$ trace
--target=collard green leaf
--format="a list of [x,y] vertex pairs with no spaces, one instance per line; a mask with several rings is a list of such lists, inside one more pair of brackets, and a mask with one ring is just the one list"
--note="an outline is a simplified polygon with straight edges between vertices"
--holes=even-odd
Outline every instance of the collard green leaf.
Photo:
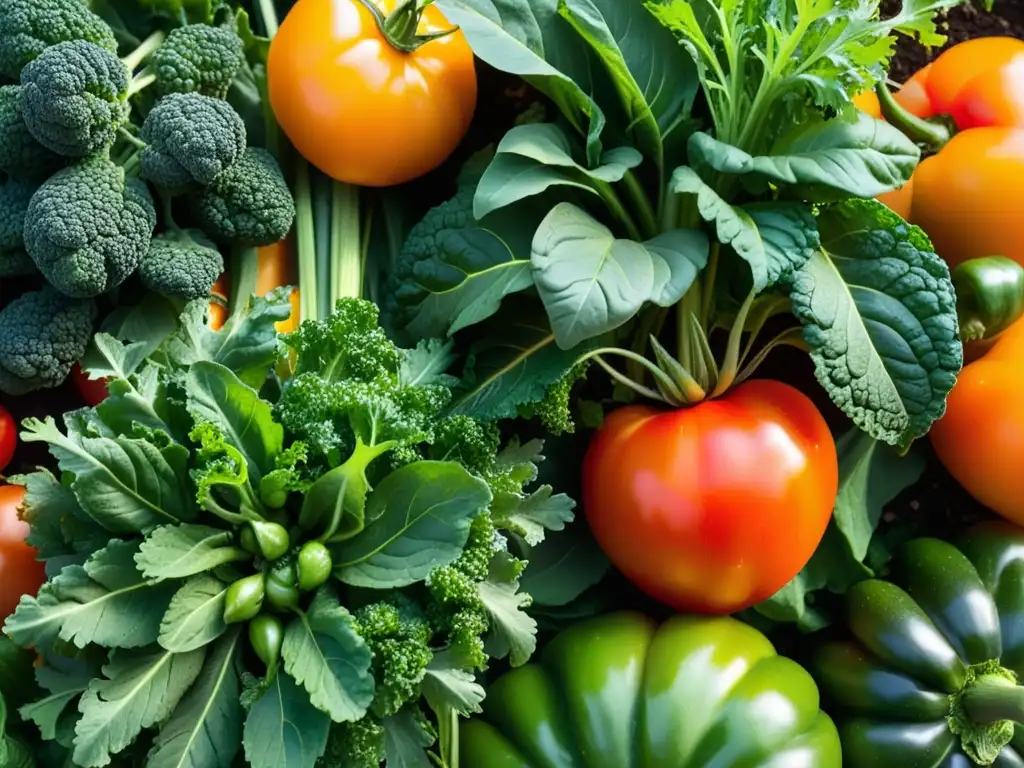
[[313,768],[326,749],[331,721],[327,715],[312,706],[309,695],[288,675],[281,671],[267,684],[267,688],[251,707],[245,720],[243,740],[246,760],[252,768]]
[[514,127],[501,139],[496,154],[478,184],[474,198],[473,213],[478,220],[499,209],[533,196],[540,195],[553,186],[566,186],[585,191],[599,197],[609,183],[621,181],[627,172],[642,162],[642,155],[631,147],[620,147],[604,153],[599,164],[592,169],[577,162],[573,157],[571,142],[559,126],[551,123],[533,123]]
[[44,584],[36,597],[23,596],[17,610],[4,625],[4,631],[22,646],[47,646],[59,638],[82,648],[94,643],[110,648],[137,648],[156,642],[161,619],[175,590],[174,583],[150,584],[135,567],[134,558],[138,551],[139,541],[125,542],[114,540],[106,548],[98,551],[82,566],[68,566],[56,577]]
[[[162,295],[148,292],[136,305],[118,307],[105,317],[100,326],[100,332],[120,341],[144,345],[148,354],[154,351],[177,330],[179,321],[179,311],[171,301]],[[82,363],[83,370],[88,371],[94,358],[88,349]]]
[[847,197],[871,198],[902,187],[914,172],[920,159],[920,149],[898,129],[859,111],[851,118],[842,117],[828,120],[818,117],[796,127],[776,141],[767,155],[754,157],[733,146],[727,145],[704,133],[696,133],[689,139],[688,152],[693,163],[708,166],[722,173],[741,175],[752,174],[793,187],[791,194],[816,202]]
[[448,706],[466,717],[482,711],[481,705],[486,695],[484,688],[477,682],[474,674],[464,668],[464,664],[449,650],[444,650],[434,654],[426,669],[426,673],[422,683],[422,692],[428,703],[435,712],[440,711],[443,706]]
[[433,768],[434,763],[428,758],[426,750],[434,743],[435,739],[420,716],[413,710],[407,709],[382,721],[385,731],[385,763],[390,768]]
[[531,547],[526,555],[528,564],[521,577],[520,586],[532,598],[535,605],[552,607],[566,605],[579,597],[588,589],[602,580],[612,567],[585,524],[567,526],[558,536],[549,537],[537,546]]
[[893,445],[905,445],[924,434],[945,409],[945,400],[954,383],[963,361],[953,289],[948,270],[920,229],[910,226],[883,205],[874,201],[849,201],[823,211],[819,217],[822,248],[793,276],[790,295],[794,313],[802,323],[818,378],[832,398],[855,423],[873,437]]
[[329,715],[334,722],[355,722],[366,713],[374,695],[374,680],[371,670],[372,652],[357,631],[354,619],[328,590],[322,589],[314,597],[308,611],[291,620],[286,629],[282,651],[285,670],[308,692],[308,699],[316,709]]
[[163,523],[174,523],[195,517],[195,505],[182,478],[187,478],[188,450],[179,445],[169,444],[160,447],[142,439],[94,437],[61,433],[51,416],[44,421],[25,419],[22,439],[26,442],[46,442],[61,470],[75,475],[72,488],[82,508],[92,519],[112,533],[136,533]]
[[158,643],[166,650],[182,653],[203,647],[220,637],[227,629],[223,619],[224,605],[227,585],[212,575],[201,574],[186,581],[172,598],[161,623]]
[[163,721],[171,715],[185,694],[197,679],[203,667],[205,651],[201,649],[184,654],[176,654],[164,651],[134,655],[119,655],[103,668],[104,678],[94,679],[78,705],[83,716],[77,723],[73,757],[76,763],[86,768],[98,768],[107,764],[112,754],[117,754],[133,743],[141,731]]
[[435,567],[448,564],[457,559],[466,545],[471,521],[487,508],[493,498],[488,485],[455,462],[422,461],[407,465],[393,472],[377,485],[368,500],[366,518],[372,522],[357,536],[335,547],[335,575],[349,585],[380,589],[404,587],[423,580]]
[[668,307],[680,299],[708,260],[708,241],[701,232],[686,230],[677,230],[663,234],[648,243],[616,239],[611,230],[572,203],[559,203],[546,217],[535,235],[531,257],[537,289],[546,308],[557,343],[562,349],[570,349],[583,342],[615,329],[632,319],[647,301]]
[[256,391],[244,383],[229,369],[217,363],[199,362],[191,366],[188,376],[188,409],[195,419],[213,423],[223,432],[230,444],[242,453],[246,460],[250,480],[255,487],[261,477],[274,469],[276,458],[283,449],[283,428],[273,420],[271,404],[261,399]]
[[489,654],[497,658],[508,657],[512,666],[516,667],[526,663],[536,649],[537,622],[523,610],[531,604],[530,596],[519,591],[520,565],[506,552],[499,552],[492,561],[488,578],[478,585],[480,599],[490,619],[490,631],[486,640],[486,647]]
[[241,745],[242,709],[239,703],[239,682],[237,670],[241,643],[241,630],[236,628],[220,639],[208,652],[197,681],[174,710],[169,720],[163,724],[155,739],[146,764],[147,768],[208,768],[231,765]]
[[141,544],[135,559],[138,569],[148,578],[176,579],[190,576],[212,570],[220,565],[252,557],[239,548],[231,546],[232,534],[222,529],[203,525],[180,525],[176,526],[163,526],[152,531]]
[[718,241],[732,248],[750,266],[753,278],[753,289],[759,292],[774,284],[805,263],[819,245],[816,222],[809,207],[800,203],[780,202],[756,203],[743,206],[732,206],[724,200],[689,167],[680,167],[673,173],[670,190],[676,194],[695,195],[698,210],[705,221],[714,223]]

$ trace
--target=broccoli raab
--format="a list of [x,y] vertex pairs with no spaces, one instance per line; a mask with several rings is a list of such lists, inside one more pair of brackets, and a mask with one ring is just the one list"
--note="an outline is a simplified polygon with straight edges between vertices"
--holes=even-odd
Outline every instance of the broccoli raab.
[[[0,4],[0,81],[15,81],[0,87],[0,278],[23,277],[30,294],[44,284],[90,308],[75,315],[89,320],[76,337],[90,334],[101,307],[138,299],[138,291],[121,290],[129,280],[179,303],[209,295],[229,253],[249,278],[240,293],[251,293],[255,248],[281,241],[291,228],[296,206],[274,157],[260,147],[249,146],[245,122],[225,98],[236,84],[247,104],[260,99],[241,34],[246,18],[217,2],[201,24],[163,16],[144,40],[118,34],[81,0],[7,0]],[[0,389],[8,395],[61,384],[76,359],[52,345],[58,341],[21,324],[12,303],[0,310],[0,337],[12,348],[32,343],[36,355],[52,360],[43,376],[31,373],[33,366],[7,365]],[[29,304],[45,304],[53,299],[39,293]]]
[[[400,350],[380,331],[375,304],[344,298],[324,321],[307,321],[279,347],[273,325],[290,312],[285,289],[251,301],[220,333],[205,326],[205,298],[187,304],[179,327],[146,353],[99,333],[82,362],[89,375],[108,377],[110,396],[100,406],[66,415],[62,429],[52,420],[27,422],[26,440],[48,444],[63,478],[42,471],[15,480],[27,487],[26,516],[52,576],[36,597],[25,597],[3,629],[17,644],[33,648],[41,657],[40,686],[62,696],[22,708],[23,716],[44,728],[56,718],[66,725],[60,738],[70,764],[99,768],[123,754],[148,755],[138,765],[231,768],[243,757],[252,768],[372,768],[415,752],[443,763],[458,716],[478,712],[485,692],[475,677],[496,658],[522,665],[535,649],[536,623],[523,610],[531,600],[518,589],[524,562],[508,550],[514,538],[536,542],[571,518],[572,501],[554,497],[565,513],[548,519],[530,515],[530,498],[551,488],[525,489],[536,480],[540,444],[511,442],[502,450],[498,428],[465,416],[447,416],[453,381],[441,372],[450,350],[438,341]],[[268,399],[258,390],[282,355],[291,351],[297,373]],[[21,310],[28,324],[34,311],[74,313],[75,301],[47,288],[55,305]],[[159,701],[159,717],[132,715]],[[116,468],[130,456],[132,480]],[[67,673],[83,683],[61,689]]]

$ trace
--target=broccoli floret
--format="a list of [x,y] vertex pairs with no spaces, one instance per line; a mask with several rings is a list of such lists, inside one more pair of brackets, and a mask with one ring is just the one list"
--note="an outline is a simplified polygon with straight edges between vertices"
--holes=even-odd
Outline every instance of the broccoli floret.
[[30,184],[9,180],[0,187],[0,278],[21,276],[34,273],[36,268],[24,249],[23,234],[26,211],[35,187]]
[[139,265],[138,272],[142,282],[147,288],[163,295],[188,301],[208,297],[214,284],[224,269],[224,260],[217,248],[199,230],[183,230],[173,229],[152,237],[149,249]]
[[82,0],[4,0],[0,12],[0,77],[17,81],[23,68],[49,47],[64,42],[79,40],[91,42],[112,54],[117,54],[117,44],[113,31],[101,18],[92,12]]
[[385,759],[385,729],[377,719],[369,715],[353,723],[341,723],[332,725],[324,755],[316,764],[321,768],[378,768]]
[[76,361],[81,358],[91,337],[93,324],[98,312],[93,301],[67,298],[49,285],[39,291],[26,293],[8,304],[0,313],[0,391],[13,396],[20,395],[42,388],[56,387],[64,381]]
[[105,49],[84,40],[58,43],[46,49],[23,69],[21,77],[21,108],[24,121],[33,137],[50,150],[69,157],[84,157],[103,150],[112,144],[119,129],[128,118],[129,108],[128,101],[129,71],[122,61]]
[[486,476],[493,470],[496,456],[500,448],[500,430],[495,423],[484,423],[465,415],[454,415],[441,422],[435,430],[435,439],[428,452],[430,458],[434,460],[457,461],[469,471],[480,476]]
[[295,215],[295,204],[291,192],[273,155],[265,149],[250,147],[242,155],[237,162],[218,176],[199,196],[196,202],[196,213],[202,227],[215,240],[243,246],[265,246],[281,241],[290,231]]
[[194,24],[177,28],[170,32],[166,40],[150,59],[149,68],[156,77],[156,88],[161,95],[173,93],[199,93],[218,99],[225,98],[233,80],[244,63],[244,47],[241,39],[235,30],[228,26],[211,26],[204,24]]
[[564,376],[549,388],[540,402],[524,405],[518,409],[519,416],[526,419],[537,418],[549,433],[555,435],[570,434],[575,432],[575,424],[571,411],[571,394],[576,383],[586,376],[591,361],[585,361],[576,365]]
[[374,653],[373,668],[376,685],[372,708],[377,717],[387,717],[396,714],[407,703],[418,698],[420,686],[433,655],[429,645],[433,632],[428,622],[410,602],[404,600],[400,606],[383,602],[370,605],[356,612],[357,630]]
[[243,120],[227,102],[199,94],[184,94],[172,94],[160,100],[147,117],[141,129],[141,140],[147,145],[140,153],[140,176],[172,191],[194,184],[207,185],[239,159],[246,150],[246,132]]
[[44,147],[32,136],[23,119],[20,104],[21,86],[0,86],[0,171],[17,180],[41,182],[57,171],[69,164],[70,160]]
[[62,293],[77,298],[96,296],[117,286],[133,273],[148,250],[156,219],[152,198],[144,184],[135,179],[126,179],[124,170],[105,157],[99,156],[87,159],[57,173],[44,183],[31,199],[26,216],[25,248],[47,280]]

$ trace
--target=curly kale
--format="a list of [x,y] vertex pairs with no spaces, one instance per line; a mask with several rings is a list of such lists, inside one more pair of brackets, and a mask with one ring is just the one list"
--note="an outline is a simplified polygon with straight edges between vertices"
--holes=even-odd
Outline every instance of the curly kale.
[[433,654],[429,646],[433,633],[431,626],[414,603],[395,594],[393,603],[383,602],[369,605],[356,612],[357,630],[374,654],[373,668],[376,685],[372,709],[381,718],[397,714],[408,702],[418,699],[420,687]]
[[156,88],[161,96],[173,93],[198,93],[218,99],[225,98],[232,83],[244,63],[244,49],[243,42],[235,30],[228,26],[211,26],[204,24],[193,24],[174,29],[149,61],[149,68],[156,78]]
[[465,415],[454,415],[439,423],[434,432],[434,440],[427,452],[431,460],[450,460],[459,462],[469,471],[482,477],[486,477],[494,471],[501,440],[500,431],[496,424],[482,422]]
[[188,301],[208,297],[215,282],[224,270],[224,260],[217,248],[199,230],[187,230],[171,229],[153,237],[148,250],[139,264],[138,273],[143,284],[149,289],[163,295]]
[[146,145],[139,156],[141,177],[174,191],[194,184],[207,185],[239,159],[246,150],[246,132],[243,120],[227,102],[196,93],[175,93],[160,99],[146,118],[141,129],[141,139]]
[[25,246],[28,253],[49,282],[67,296],[81,298],[97,296],[120,284],[135,271],[149,247],[156,220],[153,202],[144,184],[134,179],[126,179],[124,171],[105,157],[98,156],[87,159],[57,173],[44,183],[31,199],[26,216]]
[[385,759],[385,730],[382,724],[370,715],[355,722],[336,724],[332,725],[324,755],[316,764],[321,768],[378,768]]
[[41,182],[57,171],[69,164],[70,160],[46,148],[34,138],[23,120],[21,109],[21,86],[9,85],[0,87],[0,171],[17,180]]
[[274,156],[265,149],[249,147],[233,165],[216,177],[210,185],[204,188],[195,202],[196,214],[203,229],[216,240],[242,246],[266,246],[281,241],[290,231],[296,212],[294,199]]
[[64,42],[79,40],[93,43],[113,55],[117,53],[117,43],[112,29],[81,0],[4,0],[0,14],[0,78],[17,81],[24,67],[43,53],[48,47]]
[[129,71],[122,61],[105,49],[84,40],[74,40],[49,47],[23,69],[21,76],[21,108],[24,121],[33,137],[47,148],[62,155],[75,158],[91,155],[111,146],[118,131],[127,120],[129,112],[128,103]]
[[97,314],[96,305],[90,300],[73,299],[62,295],[49,285],[39,291],[26,293],[9,303],[0,313],[0,390],[9,395],[20,395],[39,389],[59,386],[65,379],[76,361],[81,358],[92,335],[93,323]]
[[590,360],[578,364],[548,389],[542,401],[521,406],[518,410],[520,417],[528,419],[535,418],[539,420],[547,432],[553,435],[571,434],[575,432],[575,423],[571,410],[571,396],[576,383],[585,377],[590,365]]

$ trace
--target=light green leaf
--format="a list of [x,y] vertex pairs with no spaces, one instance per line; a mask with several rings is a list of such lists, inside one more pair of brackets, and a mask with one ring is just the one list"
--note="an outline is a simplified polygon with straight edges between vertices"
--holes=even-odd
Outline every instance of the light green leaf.
[[358,536],[338,545],[335,550],[335,576],[349,585],[380,589],[404,587],[421,581],[437,566],[448,564],[457,559],[466,545],[471,521],[488,507],[493,497],[487,484],[454,462],[421,461],[401,467],[382,480],[369,497],[365,518],[372,521]]
[[331,722],[329,717],[311,705],[309,696],[284,672],[279,671],[268,685],[267,689],[251,708],[245,721],[243,741],[246,759],[251,768],[313,768],[326,749]]
[[152,346],[144,342],[124,344],[109,334],[98,333],[93,338],[86,350],[81,362],[83,372],[89,375],[89,379],[117,378],[126,379],[136,372],[152,351]]
[[385,731],[385,764],[390,768],[433,768],[434,765],[428,757],[426,751],[436,740],[414,710],[408,709],[382,720]]
[[521,536],[532,547],[544,540],[547,531],[563,531],[567,523],[571,523],[574,518],[575,501],[564,494],[553,494],[553,487],[544,484],[528,495],[504,492],[497,493],[491,507],[491,514],[495,525],[499,528],[509,530]]
[[210,649],[196,683],[180,702],[169,719],[161,728],[155,739],[146,763],[147,768],[208,768],[231,765],[240,747],[242,726],[242,709],[239,703],[239,683],[237,670],[241,640],[241,630],[236,628],[221,639]]
[[599,582],[612,568],[587,526],[579,523],[571,526],[557,536],[549,537],[537,546],[531,547],[526,556],[528,564],[520,579],[520,587],[532,597],[534,605],[554,607],[566,605],[581,596],[585,591]]
[[708,261],[708,242],[701,233],[681,230],[664,234],[647,244],[615,238],[611,230],[581,209],[569,203],[559,203],[546,217],[535,235],[532,256],[535,281],[559,346],[567,349],[626,324],[648,301],[668,307],[679,300]]
[[401,351],[402,357],[399,372],[399,380],[402,387],[407,388],[433,385],[454,386],[457,382],[456,378],[447,374],[459,355],[454,352],[454,343],[435,338],[421,340],[413,349]]
[[188,452],[183,446],[172,444],[161,447],[140,439],[74,436],[64,436],[51,416],[43,422],[33,418],[24,420],[22,438],[26,442],[46,442],[61,470],[75,475],[72,488],[83,510],[98,523],[113,533],[137,533],[156,525],[190,519],[195,516],[195,505],[186,483]]
[[914,172],[920,160],[920,149],[894,126],[858,111],[853,118],[813,119],[796,127],[777,141],[768,155],[754,157],[702,133],[695,133],[688,142],[692,162],[707,165],[723,173],[743,175],[756,174],[776,182],[795,186],[795,194],[815,201],[848,197],[870,198],[901,188]]
[[261,399],[256,391],[245,384],[227,368],[216,363],[198,362],[190,368],[188,378],[188,408],[194,418],[212,423],[221,429],[230,444],[239,450],[246,459],[251,482],[256,487],[263,475],[273,470],[276,458],[283,448],[283,428],[273,420],[271,404]]
[[46,690],[48,694],[20,708],[19,713],[25,720],[30,720],[36,724],[43,739],[50,741],[57,739],[60,722],[71,703],[87,690],[92,678],[86,674],[67,675],[50,667],[41,667],[36,669],[36,679],[40,687]]
[[670,190],[678,194],[695,195],[698,209],[704,220],[715,224],[718,242],[733,248],[737,254],[749,264],[753,278],[753,290],[761,292],[804,264],[820,245],[814,216],[808,206],[798,203],[776,202],[750,204],[745,206],[732,206],[724,200],[689,167],[679,167],[673,174]]
[[373,699],[374,681],[371,671],[372,652],[357,631],[354,619],[329,591],[322,589],[315,596],[307,612],[296,617],[287,625],[282,650],[285,670],[307,691],[312,705],[336,722],[354,722],[364,715]]
[[233,534],[229,531],[209,526],[191,524],[174,526],[162,526],[151,532],[139,546],[139,552],[135,559],[137,567],[148,578],[184,578],[210,570],[230,562],[252,558],[244,550],[231,545]]
[[922,231],[910,226],[883,205],[874,201],[849,201],[823,211],[819,217],[822,248],[793,276],[790,296],[794,313],[802,323],[818,378],[838,406],[864,431],[887,444],[904,446],[924,434],[944,411],[946,398],[963,363],[953,287],[945,264],[936,254]]
[[98,768],[109,763],[111,755],[119,753],[133,743],[141,731],[167,719],[201,673],[206,652],[201,649],[184,654],[176,654],[165,651],[146,654],[117,656],[103,668],[104,678],[93,680],[78,706],[83,715],[76,725],[73,756],[76,763],[86,768]]
[[135,567],[134,559],[140,542],[124,542],[113,540],[106,548],[98,551],[82,566],[70,565],[43,586],[36,597],[23,596],[16,612],[8,618],[3,630],[23,647],[49,645],[59,638],[83,648],[92,643],[111,648],[135,648],[154,643],[159,633],[160,622],[175,590],[174,583],[151,583]]
[[481,219],[491,213],[521,200],[541,194],[553,186],[569,186],[603,198],[603,190],[609,183],[621,181],[628,171],[639,166],[643,156],[631,147],[620,147],[604,153],[598,166],[591,169],[577,162],[572,155],[572,144],[559,126],[551,123],[533,123],[513,127],[499,143],[496,154],[477,186],[473,211],[475,218]]
[[536,650],[537,622],[523,610],[531,605],[530,595],[519,592],[519,568],[513,558],[506,552],[499,552],[492,561],[488,578],[478,585],[479,595],[490,620],[490,631],[486,643],[488,654],[496,658],[509,658],[511,665],[517,667],[525,664]]
[[439,711],[445,704],[466,717],[481,712],[481,706],[486,694],[485,690],[477,681],[472,671],[465,668],[450,650],[444,650],[435,654],[426,669],[426,674],[422,683],[422,692],[432,710]]
[[212,575],[202,574],[190,579],[175,593],[162,620],[158,642],[164,649],[179,653],[183,653],[203,647],[220,637],[227,629],[223,619],[224,601],[228,586]]

